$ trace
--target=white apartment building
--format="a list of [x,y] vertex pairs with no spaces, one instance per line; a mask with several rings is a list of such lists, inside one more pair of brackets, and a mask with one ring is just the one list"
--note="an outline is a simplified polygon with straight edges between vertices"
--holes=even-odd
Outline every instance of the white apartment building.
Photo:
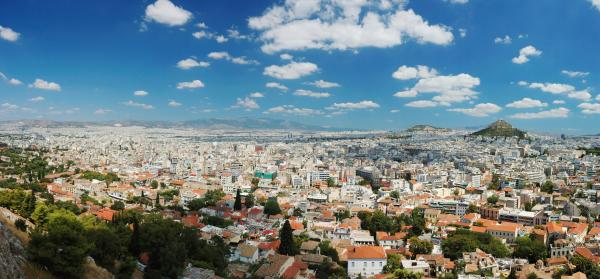
[[383,268],[387,263],[387,256],[384,248],[380,246],[354,246],[348,248],[348,276],[351,278],[356,278],[360,275],[362,277],[370,277],[382,273]]

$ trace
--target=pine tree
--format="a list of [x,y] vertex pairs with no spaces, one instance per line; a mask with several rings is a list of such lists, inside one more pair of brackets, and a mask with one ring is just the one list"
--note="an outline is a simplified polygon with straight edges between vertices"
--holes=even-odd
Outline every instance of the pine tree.
[[242,205],[241,198],[240,190],[238,187],[237,192],[237,194],[235,200],[234,207],[233,207],[235,211],[238,211],[242,209]]
[[139,224],[137,220],[134,220],[133,225],[133,229],[129,245],[129,252],[136,257],[138,257],[141,252],[140,241],[140,237]]
[[160,197],[158,192],[157,190],[155,202],[155,207],[158,207],[156,208],[160,207],[160,200],[159,196]]
[[32,190],[31,195],[29,198],[27,207],[26,211],[28,216],[29,216],[34,212],[36,205],[36,200],[35,191]]
[[292,230],[289,220],[286,220],[282,228],[279,233],[279,237],[281,242],[279,248],[278,252],[283,255],[290,255],[292,256],[296,254],[296,250],[294,244]]

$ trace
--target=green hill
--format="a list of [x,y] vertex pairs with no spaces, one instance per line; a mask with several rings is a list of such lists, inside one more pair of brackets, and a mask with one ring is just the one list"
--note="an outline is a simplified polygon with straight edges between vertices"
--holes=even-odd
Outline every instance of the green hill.
[[474,136],[495,137],[512,137],[525,138],[526,132],[520,130],[512,127],[512,125],[507,122],[503,120],[498,120],[493,123],[486,128],[473,133],[474,134],[470,134]]

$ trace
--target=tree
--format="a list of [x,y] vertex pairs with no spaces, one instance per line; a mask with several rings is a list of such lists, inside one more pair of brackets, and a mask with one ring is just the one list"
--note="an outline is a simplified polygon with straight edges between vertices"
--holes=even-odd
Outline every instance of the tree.
[[383,272],[386,273],[390,274],[394,272],[396,270],[402,268],[402,266],[401,262],[402,258],[400,255],[396,254],[388,254],[387,257],[387,262],[383,269]]
[[297,250],[294,244],[293,235],[293,233],[289,220],[286,220],[284,224],[279,233],[279,237],[281,242],[279,247],[278,252],[283,255],[290,255],[292,256],[297,254]]
[[549,180],[547,180],[541,187],[541,191],[551,194],[553,193],[554,189],[555,186],[553,182]]
[[264,213],[268,215],[274,215],[282,213],[278,203],[276,198],[273,197],[268,199],[264,207]]
[[204,199],[194,199],[190,201],[187,204],[188,209],[193,211],[197,211],[205,207],[206,207],[206,203]]
[[486,233],[478,233],[463,229],[459,229],[454,232],[451,232],[447,238],[442,241],[442,249],[444,256],[454,260],[461,258],[463,252],[473,252],[477,248],[479,248],[487,253],[489,253],[498,258],[507,257],[510,253],[507,247],[499,240]]
[[416,273],[409,271],[405,269],[396,269],[393,274],[391,278],[400,279],[420,279],[422,278],[422,274],[420,273]]
[[331,241],[326,240],[324,241],[322,241],[319,245],[320,250],[320,254],[326,256],[330,257],[334,262],[339,262],[339,257],[337,252],[335,248],[331,247],[330,242]]
[[494,194],[494,195],[491,196],[487,198],[487,202],[494,205],[498,202],[499,198],[498,196]]
[[517,279],[516,273],[516,269],[515,268],[511,268],[511,270],[507,278],[508,279]]
[[322,262],[317,268],[316,273],[316,277],[319,279],[343,279],[347,277],[346,274],[345,269],[338,265],[338,264],[330,262]]
[[530,263],[534,263],[541,259],[545,259],[547,256],[547,250],[545,246],[542,242],[532,239],[528,237],[519,237],[516,239],[516,243],[513,255],[514,258],[521,258],[528,259]]
[[526,278],[529,279],[538,279],[538,276],[533,272],[532,272],[528,274]]
[[242,205],[240,189],[238,187],[233,209],[236,211],[240,211],[242,209]]
[[425,240],[421,240],[416,237],[412,237],[410,240],[410,244],[409,249],[411,253],[415,256],[419,254],[429,254],[432,252],[433,248],[433,243],[429,241]]
[[575,256],[571,258],[571,264],[575,265],[576,267],[573,271],[573,273],[580,272],[586,274],[587,278],[590,279],[599,279],[600,277],[600,266],[599,266],[591,261],[581,256],[577,255],[575,255]]
[[14,223],[15,227],[20,230],[24,232],[28,231],[27,230],[27,226],[26,222],[22,219],[17,219]]
[[103,267],[109,270],[113,270],[114,268],[115,261],[121,252],[121,247],[117,235],[111,230],[107,228],[101,227],[96,227],[88,230],[86,234],[89,243],[93,244],[90,251],[90,255],[95,261],[98,265]]
[[158,181],[154,180],[152,180],[150,184],[150,185],[152,189],[156,189],[160,186],[159,185]]
[[399,199],[400,197],[398,191],[393,191],[390,193],[390,197],[394,198],[395,199]]
[[255,201],[254,195],[251,193],[249,193],[245,198],[244,200],[246,208],[250,208],[254,206],[255,202],[254,199]]
[[113,210],[120,211],[124,210],[125,208],[125,204],[121,201],[117,201],[113,203],[110,208]]
[[347,210],[342,210],[344,211],[339,211],[334,213],[334,217],[335,216],[337,221],[340,222],[343,220],[351,217],[350,212]]
[[49,220],[47,234],[37,230],[31,235],[31,239],[27,248],[30,258],[35,262],[45,267],[55,275],[62,278],[79,278],[83,272],[83,266],[85,262],[85,258],[90,247],[84,236],[84,228],[77,220],[69,217],[61,216]]

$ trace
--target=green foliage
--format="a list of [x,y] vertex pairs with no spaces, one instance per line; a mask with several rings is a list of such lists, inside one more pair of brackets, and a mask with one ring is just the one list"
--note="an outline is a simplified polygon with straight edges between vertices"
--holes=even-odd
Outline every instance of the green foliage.
[[298,250],[295,244],[294,243],[292,231],[293,233],[293,231],[289,222],[289,220],[286,220],[284,224],[279,233],[279,237],[281,242],[279,248],[278,252],[283,255],[293,255],[291,256],[298,254]]
[[246,208],[250,208],[254,206],[255,202],[255,198],[253,194],[251,193],[250,193],[245,197],[244,201]]
[[120,178],[115,173],[109,172],[105,174],[93,171],[84,171],[81,176],[83,179],[92,180],[94,179],[107,182],[109,184],[115,181],[120,181]]
[[160,186],[159,185],[158,181],[154,180],[152,180],[150,184],[150,185],[152,189],[156,189]]
[[541,186],[541,191],[551,194],[553,193],[555,185],[552,181],[548,180]]
[[400,197],[399,193],[397,191],[393,191],[390,193],[390,197],[397,199],[401,198]]
[[330,178],[327,179],[327,185],[328,187],[332,187],[336,186],[334,179],[330,177]]
[[240,189],[238,187],[235,200],[234,205],[234,210],[238,211],[242,209],[242,205]]
[[180,193],[181,192],[177,189],[168,189],[159,192],[162,197],[166,200],[169,201],[173,200],[174,197],[179,195]]
[[[27,249],[31,259],[35,262],[43,266],[56,275],[62,278],[79,278],[83,273],[83,267],[87,253],[90,247],[85,237],[83,226],[75,219],[73,219],[69,216],[57,216],[49,221],[48,226],[47,233],[43,233],[39,230],[33,233]],[[63,210],[61,213],[68,212]]]
[[101,205],[101,203],[97,200],[94,198],[90,196],[86,193],[85,193],[81,195],[80,199],[82,204],[84,204],[89,201],[96,205]]
[[200,198],[201,199],[194,199],[188,202],[186,206],[187,206],[189,210],[196,211],[206,207],[206,203],[204,199]]
[[334,217],[335,216],[337,221],[340,222],[343,220],[351,217],[350,212],[351,211],[345,210],[341,211],[339,211],[334,213]]
[[21,231],[25,232],[27,231],[27,227],[26,222],[22,219],[17,219],[14,223],[15,227]]
[[420,273],[416,273],[403,269],[396,269],[393,273],[392,277],[390,278],[399,279],[420,279],[422,278],[422,274]]
[[96,228],[92,228],[87,231],[86,236],[88,243],[92,244],[89,255],[95,260],[96,264],[109,270],[113,270],[114,268],[115,261],[122,252],[119,239],[116,233],[107,228],[101,227]]
[[433,243],[429,241],[425,240],[421,240],[416,237],[412,237],[410,240],[410,244],[409,249],[411,253],[415,256],[419,254],[430,254],[433,249]]
[[496,205],[497,201],[498,203],[499,197],[495,194],[487,198],[487,202],[490,204]]
[[532,272],[528,274],[526,278],[529,279],[538,279],[538,276],[533,272]]
[[578,255],[575,255],[575,256],[571,258],[571,264],[575,265],[576,266],[572,273],[581,272],[585,274],[586,274],[587,278],[590,279],[600,279],[600,267],[589,260],[585,258]]
[[125,209],[125,204],[121,201],[115,201],[110,207],[112,210],[121,211]]
[[448,238],[442,241],[442,249],[444,256],[454,260],[461,258],[463,252],[473,252],[477,248],[479,248],[487,253],[489,253],[498,258],[507,257],[510,253],[508,248],[499,240],[486,233],[478,233],[463,229],[459,229],[449,234]]
[[387,257],[387,263],[384,267],[382,272],[390,274],[392,273],[396,270],[402,268],[402,266],[401,262],[402,258],[400,255],[396,254],[388,254]]
[[319,279],[340,279],[347,278],[345,269],[335,263],[329,262],[323,262],[317,267],[316,272],[316,277]]
[[320,243],[319,242],[320,254],[322,255],[330,257],[334,262],[339,262],[339,257],[337,252],[335,248],[334,248],[330,245],[330,241],[326,240],[325,240]]
[[224,228],[233,224],[233,221],[229,220],[227,220],[218,216],[212,216],[206,215],[202,220],[204,224],[210,225],[222,228]]
[[268,215],[274,215],[282,213],[278,203],[276,198],[272,197],[268,199],[264,207],[264,213]]
[[542,242],[535,240],[530,239],[532,238],[526,237],[520,237],[516,239],[515,248],[513,254],[513,258],[521,258],[528,259],[530,263],[534,263],[541,259],[545,259],[547,256],[547,250],[545,246]]

